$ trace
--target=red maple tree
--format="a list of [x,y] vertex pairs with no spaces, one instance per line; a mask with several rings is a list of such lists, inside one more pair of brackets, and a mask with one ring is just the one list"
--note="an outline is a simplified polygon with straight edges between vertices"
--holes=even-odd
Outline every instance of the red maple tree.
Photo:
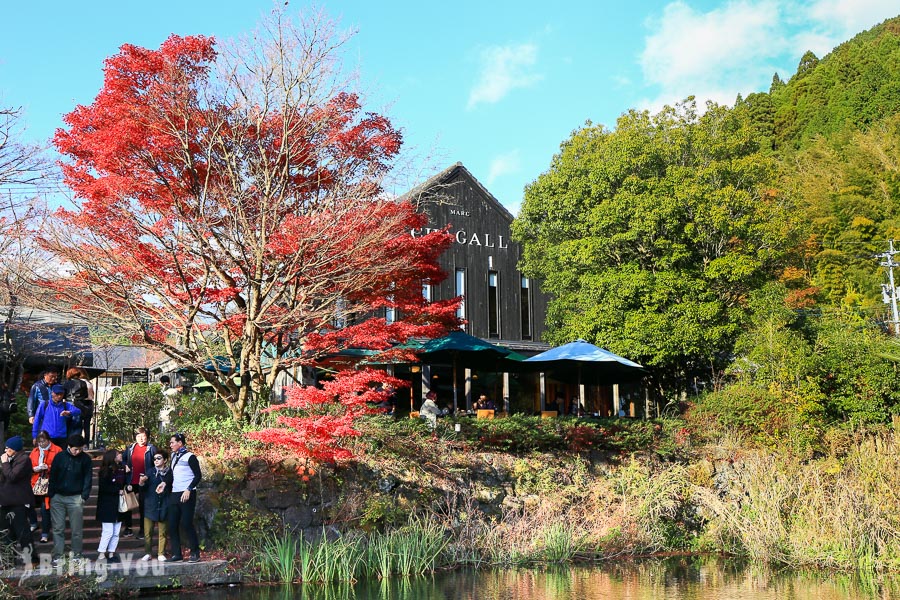
[[[93,102],[64,116],[68,128],[58,131],[53,141],[64,157],[63,177],[80,202],[76,208],[56,212],[57,227],[43,241],[71,270],[73,276],[53,282],[58,294],[95,322],[108,323],[187,365],[194,365],[239,419],[245,414],[252,393],[270,389],[281,371],[299,365],[314,365],[323,357],[348,347],[388,350],[412,336],[435,337],[455,321],[455,302],[425,302],[421,287],[444,278],[436,260],[452,241],[446,231],[413,238],[409,231],[424,226],[426,217],[409,202],[387,197],[382,188],[401,147],[401,135],[384,116],[363,112],[358,96],[334,85],[333,54],[340,42],[322,20],[297,26],[277,15],[246,44],[222,49],[209,37],[172,35],[156,51],[127,44],[105,62],[104,85]],[[386,310],[398,317],[388,323]]]
[[315,461],[332,463],[352,458],[353,454],[347,444],[348,440],[361,435],[354,425],[360,416],[385,412],[378,406],[389,400],[390,389],[408,386],[408,382],[388,376],[385,372],[372,369],[339,371],[331,381],[324,382],[322,386],[299,386],[290,389],[285,403],[267,408],[269,412],[277,413],[276,426],[261,431],[248,433],[247,438],[275,444],[284,448],[294,455]]

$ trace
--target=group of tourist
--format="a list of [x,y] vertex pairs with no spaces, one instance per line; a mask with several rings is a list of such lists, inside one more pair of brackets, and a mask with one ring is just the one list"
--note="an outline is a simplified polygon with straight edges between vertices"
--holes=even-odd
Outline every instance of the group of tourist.
[[31,388],[26,405],[34,439],[40,431],[46,431],[51,434],[51,439],[57,446],[64,447],[70,433],[81,433],[85,440],[85,450],[91,441],[91,426],[94,410],[94,390],[84,369],[77,367],[66,370],[66,380],[64,384],[58,384],[58,374],[52,370],[45,371]]
[[[70,529],[72,558],[82,560],[84,509],[90,497],[93,481],[92,459],[87,453],[91,419],[93,415],[93,391],[81,369],[69,369],[65,386],[58,384],[56,373],[46,372],[33,386],[27,402],[34,447],[29,453],[21,436],[13,436],[6,440],[4,453],[0,456],[0,533],[19,546],[24,562],[35,562],[34,532],[40,529],[40,544],[50,543],[51,531],[53,565],[64,559],[66,522]],[[100,561],[119,562],[116,552],[120,537],[135,536],[133,510],[138,511],[137,537],[144,540],[145,553],[142,560],[183,561],[181,530],[186,536],[190,562],[200,561],[199,542],[193,522],[201,471],[197,457],[187,449],[184,433],[170,436],[168,452],[151,444],[146,428],[136,429],[134,443],[123,450],[106,449],[99,468],[95,518],[101,525],[101,538],[97,549]],[[158,539],[156,548],[151,544],[155,528]],[[170,556],[166,556],[167,541],[170,545]]]

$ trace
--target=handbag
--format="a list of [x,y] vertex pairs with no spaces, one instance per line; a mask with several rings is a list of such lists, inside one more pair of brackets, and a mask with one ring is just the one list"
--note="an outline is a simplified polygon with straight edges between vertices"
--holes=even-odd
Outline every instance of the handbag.
[[49,489],[49,478],[41,474],[35,482],[32,489],[34,496],[47,496]]
[[136,494],[132,491],[127,491],[119,497],[119,512],[130,512],[139,507],[139,502]]

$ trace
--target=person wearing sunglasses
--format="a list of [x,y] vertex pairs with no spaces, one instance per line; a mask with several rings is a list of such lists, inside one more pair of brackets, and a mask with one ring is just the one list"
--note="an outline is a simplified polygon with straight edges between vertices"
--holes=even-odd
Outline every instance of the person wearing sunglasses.
[[158,524],[158,545],[157,560],[161,562],[166,561],[165,550],[167,539],[168,492],[172,484],[172,473],[168,466],[166,456],[162,451],[155,451],[152,457],[153,467],[146,473],[141,474],[139,483],[144,499],[143,531],[145,536],[145,554],[141,560],[148,561],[152,559],[152,541],[154,524]]

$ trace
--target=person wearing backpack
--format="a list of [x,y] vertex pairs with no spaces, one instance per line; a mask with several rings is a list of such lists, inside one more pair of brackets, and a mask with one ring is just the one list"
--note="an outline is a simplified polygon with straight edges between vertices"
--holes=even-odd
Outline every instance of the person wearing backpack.
[[34,423],[36,413],[40,405],[44,403],[49,403],[51,399],[51,387],[57,383],[58,375],[55,371],[47,370],[42,375],[31,387],[26,405],[30,424]]
[[94,412],[94,392],[93,387],[88,380],[86,371],[79,367],[72,367],[66,371],[66,381],[64,385],[66,392],[66,400],[76,406],[81,411],[80,424],[74,421],[72,423],[72,433],[81,433],[85,439],[85,450],[91,443],[91,423]]
[[62,385],[56,384],[51,389],[51,401],[47,403],[41,403],[36,412],[34,418],[32,433],[32,438],[36,439],[42,429],[49,433],[52,442],[61,448],[66,446],[69,435],[70,424],[73,418],[80,417],[81,411],[71,403],[64,401],[65,390]]

